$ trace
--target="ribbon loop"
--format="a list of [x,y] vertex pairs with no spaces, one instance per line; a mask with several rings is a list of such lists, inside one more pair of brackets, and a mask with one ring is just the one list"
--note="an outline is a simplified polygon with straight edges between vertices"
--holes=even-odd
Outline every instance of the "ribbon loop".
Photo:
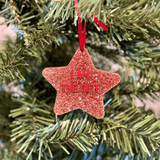
[[84,30],[82,30],[82,24],[80,16],[79,18],[78,7],[78,0],[75,0],[75,6],[76,16],[78,16],[78,25],[79,39],[80,50],[82,51],[83,50],[85,46],[86,32],[86,22],[85,20],[84,26]]
[[86,34],[86,22],[85,20],[83,32],[82,29],[82,24],[81,19],[82,18],[78,17],[78,28],[79,36],[79,40],[80,50],[83,50],[85,46]]

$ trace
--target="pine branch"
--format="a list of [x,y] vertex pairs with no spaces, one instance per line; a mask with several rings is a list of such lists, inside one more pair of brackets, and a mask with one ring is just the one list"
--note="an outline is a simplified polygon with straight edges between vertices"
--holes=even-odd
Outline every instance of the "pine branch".
[[19,78],[23,80],[25,80],[23,76],[22,75],[19,70],[19,66],[27,66],[26,61],[25,63],[24,57],[21,57],[22,51],[23,53],[23,48],[21,44],[16,44],[16,45],[10,40],[9,40],[2,45],[4,45],[3,48],[5,49],[1,49],[0,52],[0,78],[1,76],[0,81],[3,82],[4,82],[6,77],[9,77],[11,81],[12,81]]
[[[105,140],[110,141],[110,145],[114,147],[114,142],[115,140],[118,147],[118,148],[128,153],[129,151],[132,156],[134,155],[134,150],[138,153],[140,148],[142,150],[140,151],[144,156],[146,151],[148,157],[149,156],[150,156],[149,148],[151,147],[153,151],[156,151],[156,148],[159,148],[159,139],[158,141],[159,133],[157,124],[159,124],[159,121],[157,121],[154,115],[145,115],[141,117],[135,119],[136,114],[140,114],[137,108],[133,109],[131,109],[126,112],[120,114],[115,116],[114,121],[114,122],[106,117],[102,123],[99,123],[100,127],[104,126],[103,127],[104,131],[101,131],[102,139],[103,140]],[[142,157],[145,158],[146,156]]]
[[[58,29],[62,27],[57,27],[56,24],[44,24],[42,21],[38,23],[38,29],[40,30],[36,30],[31,28],[24,28],[24,30],[27,30],[29,34],[25,34],[22,32],[18,31],[19,33],[16,41],[14,42],[10,39],[5,42],[4,41],[3,48],[5,48],[0,51],[0,79],[1,82],[5,82],[6,78],[9,77],[11,82],[15,79],[21,79],[25,81],[25,80],[21,73],[22,72],[22,68],[20,67],[24,66],[24,68],[30,72],[29,67],[26,66],[32,65],[30,66],[35,66],[35,60],[37,60],[42,63],[42,58],[40,57],[45,55],[44,50],[42,49],[47,48],[46,44],[48,45],[52,43],[54,40],[59,46],[59,42],[57,40],[57,32],[61,29]],[[26,43],[24,45],[24,41],[25,39]],[[47,37],[48,39],[45,38]]]
[[5,82],[6,78],[9,77],[10,79],[10,81],[12,81],[16,79],[20,79],[24,81],[25,81],[25,79],[22,74],[23,70],[24,69],[26,69],[29,73],[30,71],[30,66],[35,66],[35,61],[39,60],[40,63],[41,61],[41,55],[39,51],[35,47],[31,48],[27,48],[23,43],[19,43],[19,39],[16,40],[16,42],[11,41],[10,39],[3,43],[3,49],[0,50],[0,81],[1,83]]
[[[91,151],[91,148],[92,144],[98,144],[95,135],[87,133],[92,131],[94,128],[91,123],[87,122],[87,128],[85,128],[85,134],[81,133],[85,126],[84,124],[86,123],[87,119],[87,113],[85,117],[85,118],[80,120],[81,115],[80,113],[78,117],[71,113],[71,114],[67,115],[64,117],[62,122],[60,121],[55,123],[55,118],[52,120],[47,118],[43,118],[44,114],[50,114],[51,113],[44,109],[37,108],[38,106],[33,104],[37,101],[34,101],[34,103],[23,102],[22,100],[22,103],[24,103],[23,108],[17,109],[11,111],[12,113],[8,116],[16,117],[24,114],[28,112],[29,117],[21,117],[17,119],[18,120],[13,122],[14,126],[18,126],[17,128],[13,129],[12,140],[11,141],[21,137],[22,138],[18,143],[18,144],[22,142],[22,140],[27,139],[18,151],[19,152],[31,143],[31,141],[38,137],[38,139],[41,145],[39,146],[44,147],[43,145],[46,145],[46,142],[50,144],[51,145],[58,145],[68,153],[69,153],[64,147],[62,144],[65,143],[69,145],[69,147],[71,143],[72,148],[77,147],[81,150],[85,152],[86,148]],[[33,116],[32,112],[37,112],[42,115],[37,116]],[[69,120],[72,116],[73,117],[72,125],[70,120]],[[41,149],[38,156],[41,157],[40,155],[42,154]],[[76,133],[73,131],[77,130]],[[61,132],[63,134],[58,134]],[[83,146],[86,144],[85,148]],[[90,139],[90,141],[87,140]],[[70,134],[67,133],[69,132]]]
[[[62,29],[65,29],[61,27],[63,27],[66,25],[64,24],[60,26],[59,26],[55,23],[44,23],[44,20],[41,19],[38,23],[37,25],[37,29],[33,28],[26,28],[27,32],[25,35],[26,39],[26,44],[29,44],[30,46],[45,48],[46,45],[50,45],[53,41],[54,42],[58,45],[60,45],[58,41],[58,37],[57,39],[58,33],[61,34]],[[36,45],[41,44],[38,46]]]
[[[30,153],[27,158],[28,158],[33,151],[35,147],[33,144],[37,144],[39,141],[39,160],[41,159],[42,151],[46,145],[47,147],[51,158],[53,156],[50,151],[51,147],[57,145],[61,148],[68,154],[70,154],[66,147],[68,146],[73,149],[77,148],[83,152],[92,151],[92,146],[98,144],[100,140],[103,144],[103,142],[110,142],[110,146],[115,147],[115,141],[119,150],[121,148],[124,152],[129,153],[133,156],[134,154],[138,152],[142,153],[143,158],[147,156],[151,156],[149,150],[157,151],[159,147],[159,126],[156,126],[159,124],[159,120],[156,119],[154,115],[141,114],[138,108],[134,106],[123,112],[115,112],[114,116],[110,117],[114,108],[114,112],[118,106],[115,101],[109,104],[105,111],[107,115],[101,120],[97,123],[95,123],[93,118],[90,116],[81,112],[74,111],[64,115],[61,121],[57,120],[56,116],[49,111],[53,109],[49,105],[45,104],[38,100],[32,98],[32,102],[22,101],[13,99],[22,103],[23,103],[22,107],[11,111],[10,117],[17,117],[12,126],[14,128],[12,131],[12,141],[20,139],[16,144],[22,144],[18,151],[18,153],[23,150],[31,147]],[[24,118],[20,116],[25,115]]]

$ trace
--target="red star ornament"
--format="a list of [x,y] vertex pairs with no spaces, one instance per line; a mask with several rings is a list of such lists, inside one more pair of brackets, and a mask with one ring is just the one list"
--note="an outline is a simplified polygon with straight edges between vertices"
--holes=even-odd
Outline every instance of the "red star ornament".
[[104,111],[103,94],[109,90],[120,82],[120,77],[118,74],[97,69],[95,67],[86,48],[85,47],[83,52],[81,52],[80,47],[76,52],[75,54],[68,65],[69,66],[63,67],[53,67],[45,68],[42,73],[42,74],[47,81],[57,90],[57,95],[54,107],[54,110],[55,114],[60,115],[71,111],[76,109],[80,109],[95,117],[95,118],[100,119],[104,117]]

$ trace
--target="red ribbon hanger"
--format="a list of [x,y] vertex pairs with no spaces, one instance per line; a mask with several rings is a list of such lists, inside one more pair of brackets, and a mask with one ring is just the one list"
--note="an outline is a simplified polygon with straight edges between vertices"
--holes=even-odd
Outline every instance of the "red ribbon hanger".
[[84,29],[82,32],[82,24],[81,19],[82,18],[78,17],[78,28],[79,36],[79,40],[80,50],[83,50],[85,46],[86,34],[86,20],[84,24]]

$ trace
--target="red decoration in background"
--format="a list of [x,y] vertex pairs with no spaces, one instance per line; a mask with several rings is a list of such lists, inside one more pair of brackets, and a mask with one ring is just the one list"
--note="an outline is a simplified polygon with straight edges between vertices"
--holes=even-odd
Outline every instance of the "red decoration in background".
[[42,74],[47,81],[57,90],[57,95],[54,107],[54,111],[58,116],[76,109],[81,109],[98,119],[100,119],[104,117],[104,113],[103,94],[119,83],[120,79],[120,77],[118,74],[104,71],[95,68],[94,65],[86,48],[85,47],[83,52],[81,52],[80,47],[76,52],[69,64],[68,66],[64,67],[53,67],[45,68],[42,73]]
[[[93,13],[91,16],[94,20],[104,31],[108,31],[108,27],[107,27],[100,21],[95,17],[94,17]],[[75,7],[76,15],[79,16],[78,7],[78,0],[75,0]],[[86,16],[85,17],[86,19]],[[78,19],[78,21],[79,21],[79,20]]]
[[93,14],[91,15],[92,19],[94,17],[94,21],[105,31],[108,31],[108,28],[100,21],[95,17],[94,16]]

